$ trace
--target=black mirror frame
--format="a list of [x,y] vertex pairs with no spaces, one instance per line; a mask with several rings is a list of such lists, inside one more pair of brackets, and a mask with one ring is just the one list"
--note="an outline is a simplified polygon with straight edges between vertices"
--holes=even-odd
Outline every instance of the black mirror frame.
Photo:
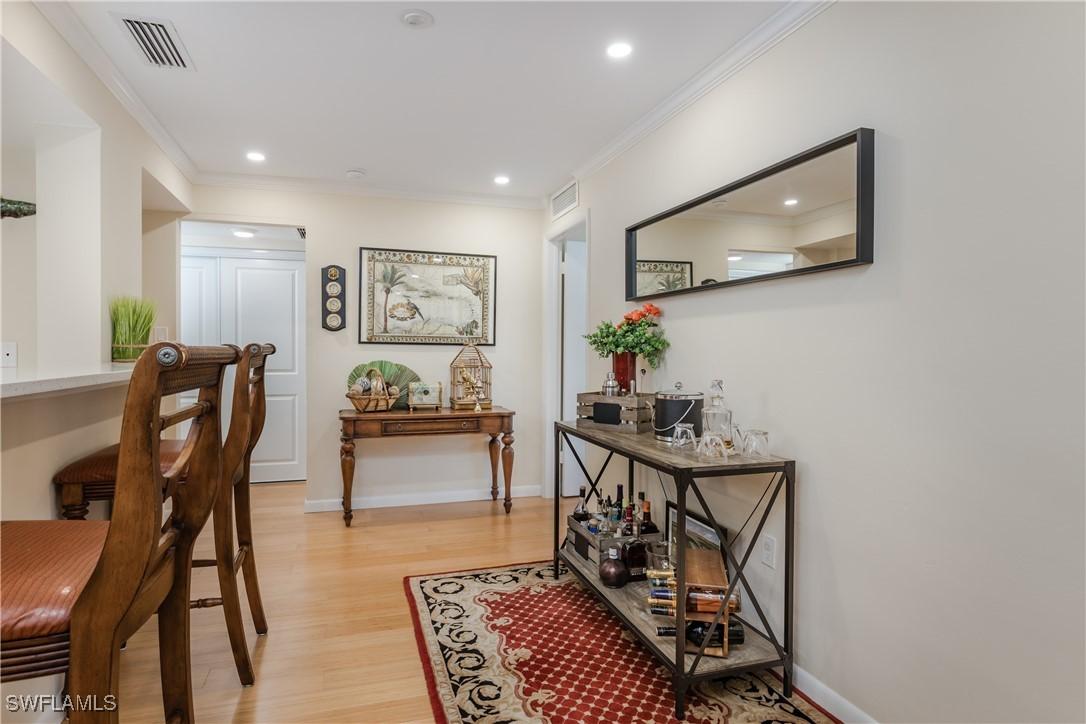
[[[727,287],[873,263],[875,133],[873,129],[862,127],[795,155],[785,160],[662,212],[626,228],[626,301],[641,301],[717,288]],[[725,194],[853,143],[857,146],[857,160],[856,257],[852,259],[744,278],[638,296],[636,289],[637,233],[642,228],[683,212]]]

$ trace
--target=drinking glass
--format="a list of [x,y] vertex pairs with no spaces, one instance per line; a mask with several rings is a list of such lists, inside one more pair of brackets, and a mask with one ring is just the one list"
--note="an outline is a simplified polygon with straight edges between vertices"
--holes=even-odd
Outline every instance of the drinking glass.
[[769,443],[768,432],[763,430],[752,429],[745,432],[744,440],[744,454],[748,456],[757,457],[765,457],[769,455]]
[[669,545],[667,541],[650,542],[648,554],[649,568],[657,570],[667,570],[672,568],[672,563],[669,553]]
[[723,433],[719,432],[712,432],[704,431],[699,444],[699,454],[704,457],[709,458],[720,458],[727,459],[728,453],[726,442]]
[[679,423],[674,426],[674,432],[672,440],[673,447],[693,447],[696,443],[696,437],[694,433],[694,427],[692,423]]

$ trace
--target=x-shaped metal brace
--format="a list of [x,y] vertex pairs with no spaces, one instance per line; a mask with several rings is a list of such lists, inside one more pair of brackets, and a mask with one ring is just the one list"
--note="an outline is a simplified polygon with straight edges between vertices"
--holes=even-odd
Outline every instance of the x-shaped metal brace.
[[591,476],[583,462],[579,456],[576,449],[572,444],[567,434],[563,430],[562,436],[568,449],[569,449],[587,481],[591,487],[585,498],[585,504],[589,502],[594,494],[599,501],[603,502],[603,497],[597,486],[614,455],[614,451],[610,451],[604,463],[595,478]]

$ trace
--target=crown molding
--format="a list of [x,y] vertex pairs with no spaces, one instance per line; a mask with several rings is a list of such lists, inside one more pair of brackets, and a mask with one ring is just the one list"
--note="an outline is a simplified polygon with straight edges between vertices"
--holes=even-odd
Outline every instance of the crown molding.
[[528,197],[446,192],[426,192],[361,185],[355,182],[241,174],[218,174],[200,172],[192,181],[197,185],[271,191],[284,191],[333,194],[366,197],[408,200],[441,203],[453,203],[519,209],[542,209],[544,205],[539,198]]
[[37,9],[113,94],[125,109],[144,129],[184,176],[192,183],[198,173],[196,167],[187,154],[144,103],[75,13],[68,2],[36,2],[33,3]]
[[817,0],[813,2],[793,0],[749,33],[726,52],[605,146],[574,172],[574,178],[582,179],[596,172],[705,95],[829,7],[836,0]]

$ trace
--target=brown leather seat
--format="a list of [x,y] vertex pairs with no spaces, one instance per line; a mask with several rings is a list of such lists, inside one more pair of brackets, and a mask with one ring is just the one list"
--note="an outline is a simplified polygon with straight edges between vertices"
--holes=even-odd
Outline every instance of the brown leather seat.
[[[115,444],[90,454],[71,463],[54,475],[53,482],[58,485],[69,484],[81,484],[112,483],[116,482],[119,448],[119,444]],[[161,440],[159,454],[160,466],[163,471],[168,470],[178,458],[184,445],[185,440]]]
[[0,640],[5,642],[60,634],[69,631],[72,608],[98,563],[109,527],[109,521],[65,521],[4,521],[0,527],[0,545],[4,549],[0,564]]

